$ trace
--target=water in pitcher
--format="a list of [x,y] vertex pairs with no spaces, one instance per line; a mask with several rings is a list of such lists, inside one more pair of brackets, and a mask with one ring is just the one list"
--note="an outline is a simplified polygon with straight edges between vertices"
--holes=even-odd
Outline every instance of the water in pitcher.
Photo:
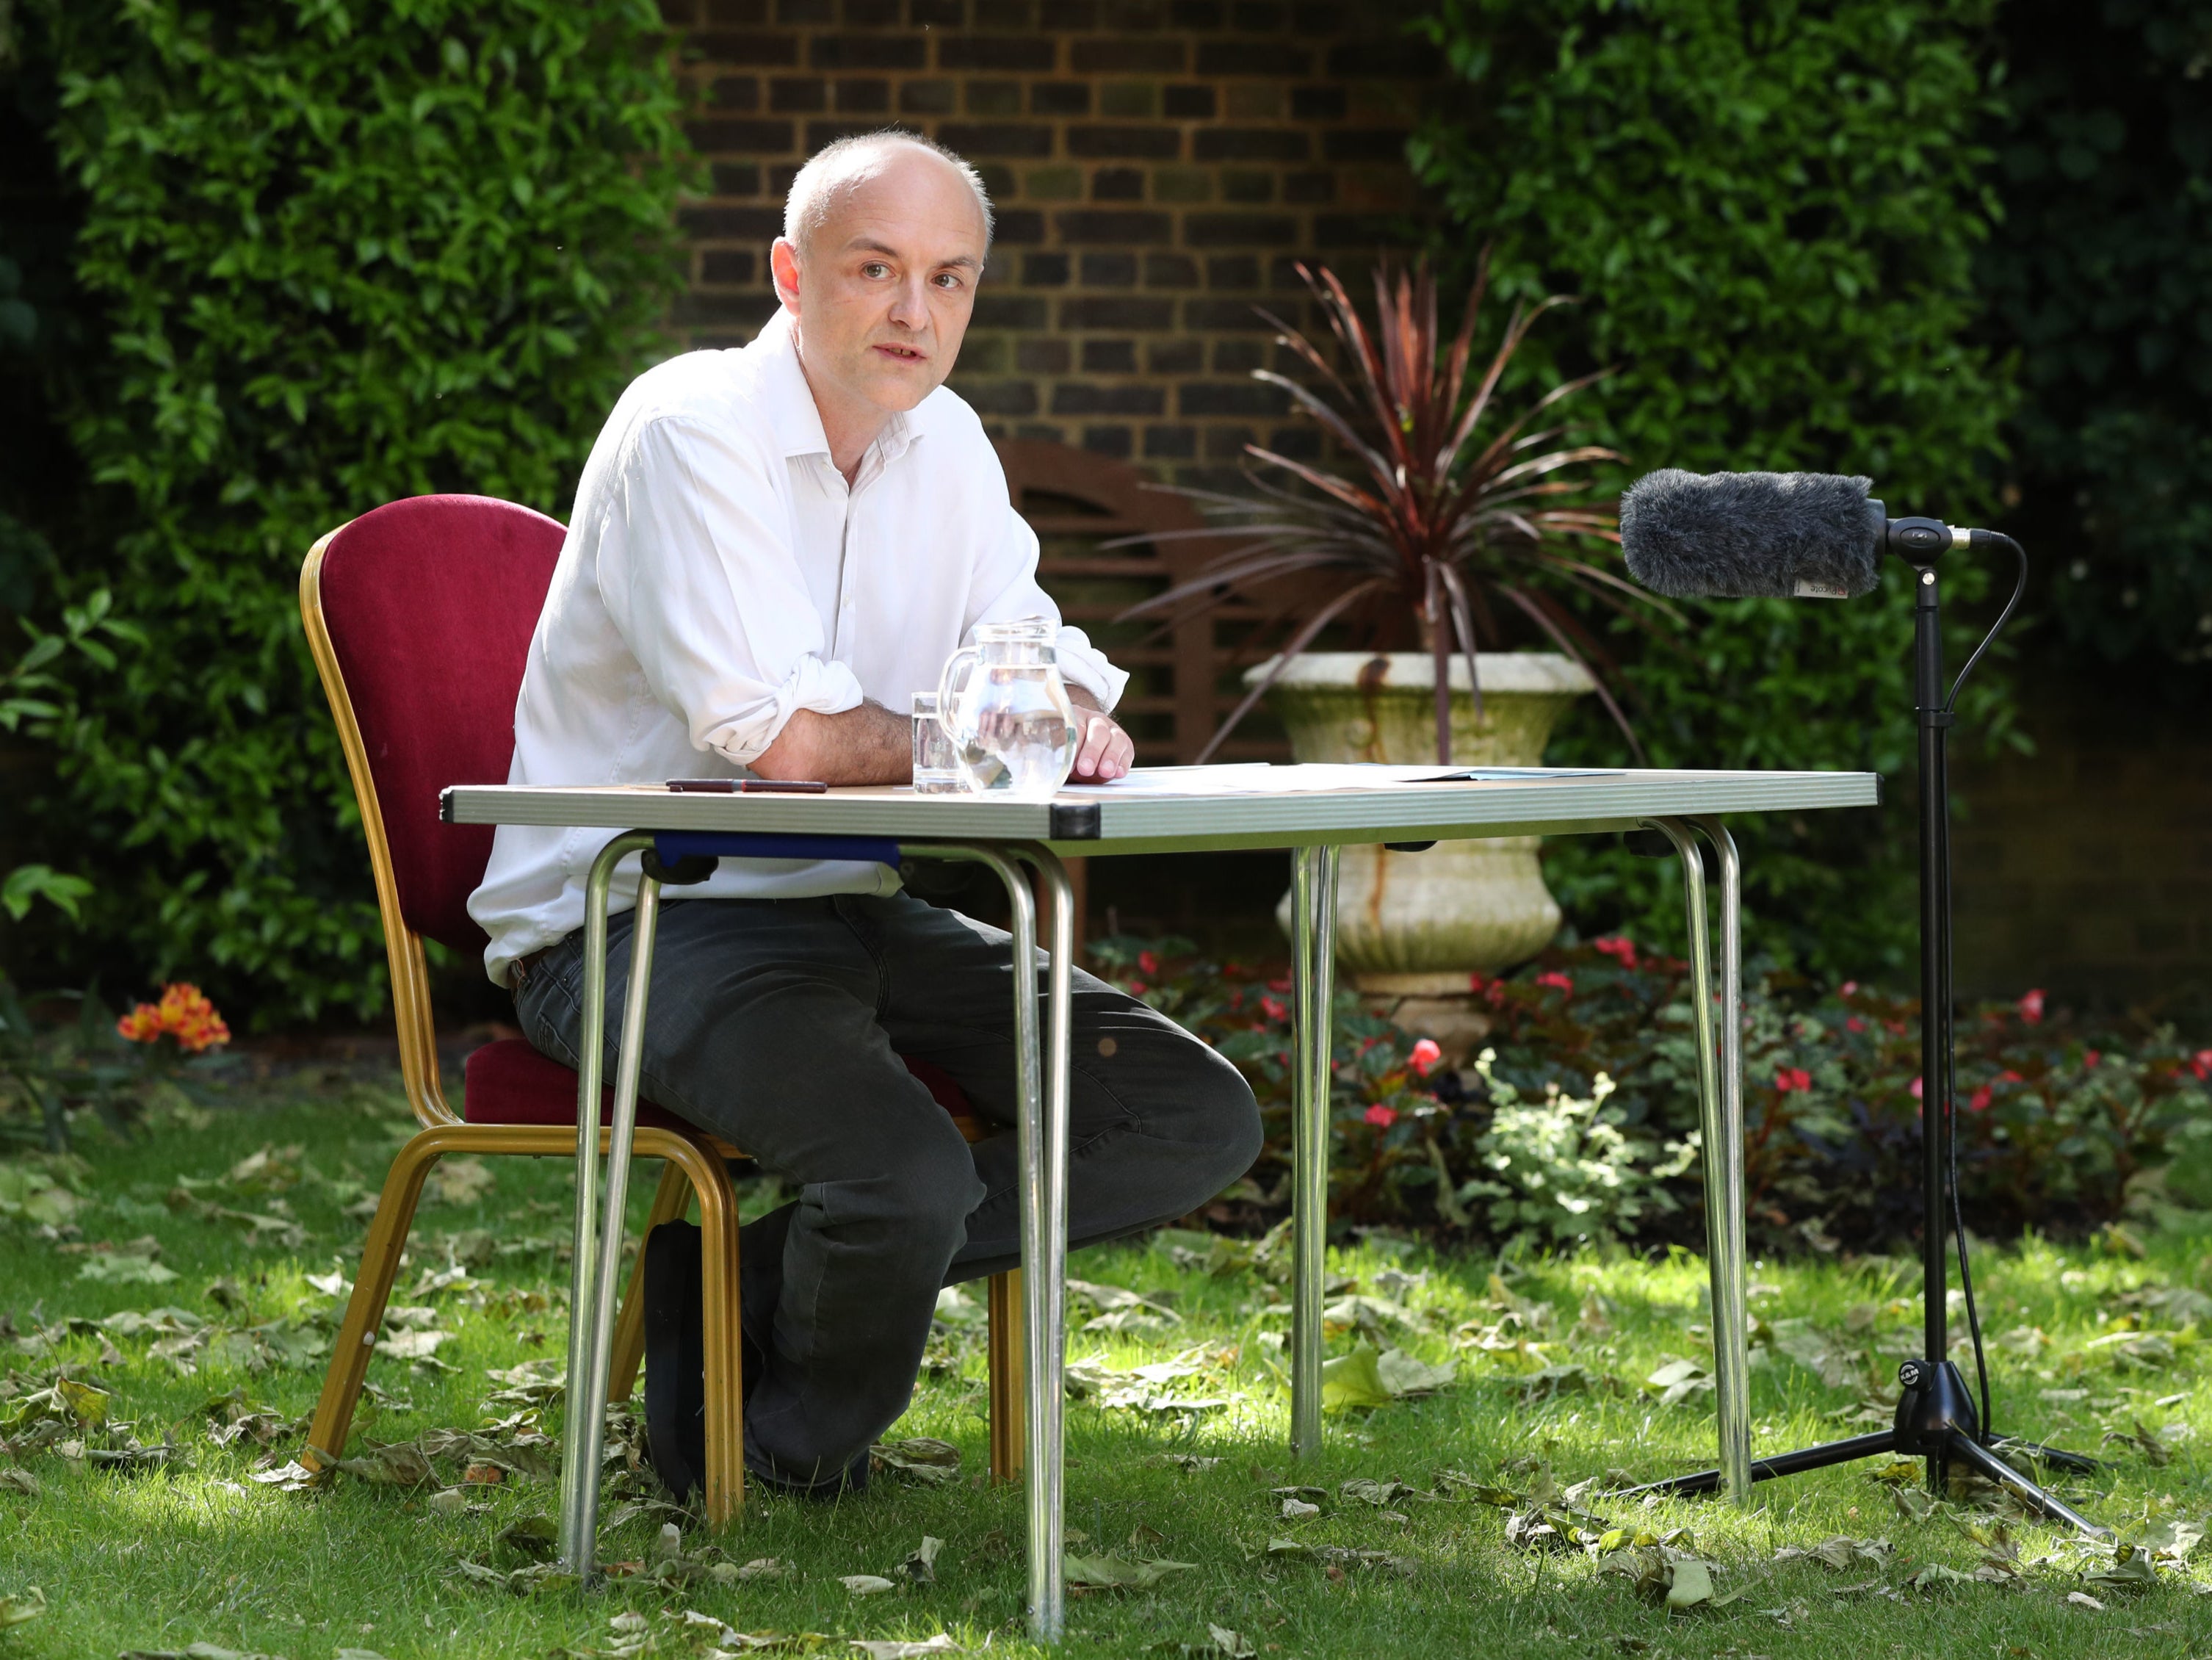
[[970,790],[1030,799],[1048,799],[1066,780],[1076,753],[1075,715],[1050,644],[1056,632],[1048,618],[1032,618],[1008,623],[979,625],[976,644],[955,654],[945,673],[940,705],[944,723]]

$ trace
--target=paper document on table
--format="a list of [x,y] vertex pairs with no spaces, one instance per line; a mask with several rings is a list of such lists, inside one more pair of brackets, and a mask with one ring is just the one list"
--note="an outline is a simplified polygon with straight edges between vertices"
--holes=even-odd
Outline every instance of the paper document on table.
[[1613,775],[1608,770],[1499,767],[1449,767],[1368,763],[1308,763],[1287,766],[1253,763],[1139,769],[1111,784],[1065,786],[1061,794],[1085,798],[1142,795],[1283,794],[1432,782],[1534,781],[1555,777]]

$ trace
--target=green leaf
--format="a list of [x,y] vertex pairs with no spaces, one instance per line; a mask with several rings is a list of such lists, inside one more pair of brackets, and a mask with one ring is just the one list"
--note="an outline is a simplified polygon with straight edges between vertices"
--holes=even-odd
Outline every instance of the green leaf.
[[43,897],[75,921],[79,918],[79,903],[94,891],[94,885],[84,879],[55,871],[49,866],[34,863],[16,866],[0,885],[0,903],[13,919],[20,921],[27,915],[34,903]]
[[1322,1402],[1325,1409],[1340,1410],[1352,1408],[1386,1406],[1395,1397],[1382,1380],[1379,1369],[1380,1353],[1370,1345],[1362,1341],[1349,1354],[1325,1360],[1322,1369]]
[[1670,1581],[1664,1601],[1670,1612],[1683,1611],[1711,1602],[1716,1596],[1710,1566],[1695,1558],[1683,1558],[1673,1561]]
[[1158,1559],[1133,1562],[1110,1555],[1083,1556],[1070,1554],[1064,1558],[1064,1571],[1067,1584],[1091,1589],[1151,1590],[1170,1573],[1195,1569],[1196,1564]]

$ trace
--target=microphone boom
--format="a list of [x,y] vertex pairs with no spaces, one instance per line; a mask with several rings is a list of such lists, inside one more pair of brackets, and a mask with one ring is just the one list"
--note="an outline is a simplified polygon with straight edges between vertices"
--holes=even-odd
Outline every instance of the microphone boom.
[[1620,515],[1622,550],[1629,571],[1642,585],[1668,598],[1856,598],[1877,587],[1886,519],[1881,502],[1869,498],[1869,478],[1808,473],[1743,472],[1700,475],[1665,468],[1643,477],[1622,496]]

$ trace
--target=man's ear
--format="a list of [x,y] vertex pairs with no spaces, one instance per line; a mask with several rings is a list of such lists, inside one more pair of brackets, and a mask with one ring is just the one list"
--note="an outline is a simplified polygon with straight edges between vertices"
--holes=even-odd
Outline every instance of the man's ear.
[[771,273],[775,289],[784,308],[796,315],[799,313],[800,277],[799,251],[788,239],[779,237],[773,243],[770,252]]

